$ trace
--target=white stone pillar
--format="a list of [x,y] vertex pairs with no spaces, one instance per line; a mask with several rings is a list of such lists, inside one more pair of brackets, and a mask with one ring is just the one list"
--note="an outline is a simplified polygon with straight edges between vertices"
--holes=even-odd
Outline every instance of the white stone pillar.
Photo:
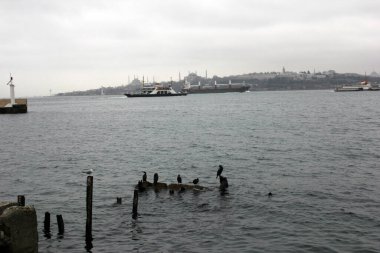
[[16,104],[15,99],[15,95],[14,86],[12,82],[10,85],[10,92],[11,102],[11,106],[15,105]]

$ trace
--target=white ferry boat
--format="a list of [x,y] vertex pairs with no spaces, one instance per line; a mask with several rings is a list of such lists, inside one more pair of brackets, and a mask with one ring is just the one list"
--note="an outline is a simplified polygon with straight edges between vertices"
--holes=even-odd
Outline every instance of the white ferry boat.
[[125,96],[130,97],[153,97],[172,96],[185,96],[188,94],[184,92],[177,92],[170,86],[166,87],[162,85],[158,84],[157,84],[153,86],[144,86],[139,93],[128,93],[124,94]]
[[341,92],[358,91],[379,91],[380,89],[380,87],[377,85],[373,85],[370,83],[366,81],[364,81],[357,85],[345,86],[347,85],[345,85],[341,87],[338,87],[333,90],[336,92]]

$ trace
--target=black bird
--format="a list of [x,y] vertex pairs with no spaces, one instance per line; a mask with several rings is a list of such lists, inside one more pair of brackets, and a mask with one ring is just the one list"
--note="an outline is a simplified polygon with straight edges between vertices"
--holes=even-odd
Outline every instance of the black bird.
[[144,170],[143,178],[142,176],[142,181],[145,182],[147,181],[147,175],[145,171]]
[[157,184],[158,180],[159,177],[157,173],[155,173],[154,176],[154,184]]
[[218,169],[216,178],[219,178],[217,177],[221,175],[223,170],[223,166],[221,165],[219,165],[219,169]]
[[193,180],[193,184],[196,184],[194,185],[198,184],[199,180],[198,178],[197,178]]
[[268,198],[272,197],[273,195],[270,191],[268,194]]
[[177,179],[178,184],[181,184],[182,183],[182,179],[180,175],[179,176],[178,174]]

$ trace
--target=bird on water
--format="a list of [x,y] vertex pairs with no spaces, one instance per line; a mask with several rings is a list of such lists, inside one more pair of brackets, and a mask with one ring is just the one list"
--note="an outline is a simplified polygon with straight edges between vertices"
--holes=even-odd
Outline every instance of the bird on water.
[[85,170],[81,172],[89,175],[90,175],[94,172],[92,168],[91,169],[86,171],[87,170]]
[[177,179],[178,184],[181,184],[182,183],[182,179],[180,175],[179,176],[178,174]]
[[197,178],[193,180],[193,184],[196,184],[194,185],[198,184],[199,180],[199,178]]
[[218,169],[216,178],[217,178],[221,175],[223,170],[223,166],[221,165],[219,165],[219,169]]
[[158,180],[159,177],[157,173],[155,173],[154,176],[154,184],[157,184]]
[[146,182],[147,180],[147,175],[145,171],[142,173],[144,173],[142,179],[143,182]]

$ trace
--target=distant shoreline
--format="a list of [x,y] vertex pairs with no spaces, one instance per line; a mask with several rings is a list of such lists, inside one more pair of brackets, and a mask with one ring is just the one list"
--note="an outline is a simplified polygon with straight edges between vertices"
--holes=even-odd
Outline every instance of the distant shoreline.
[[[192,85],[212,85],[216,82],[217,84],[240,83],[250,86],[250,91],[269,91],[304,90],[325,90],[334,89],[339,86],[359,83],[365,79],[376,84],[376,83],[380,83],[380,77],[376,77],[372,76],[368,77],[364,75],[352,74],[339,74],[334,72],[323,74],[319,73],[313,74],[301,72],[300,73],[290,72],[285,72],[283,73],[258,73],[239,75],[235,76],[206,78],[193,74],[189,74],[185,79],[186,81],[161,82],[161,84],[172,86],[174,90],[178,91],[182,90],[186,83]],[[143,86],[143,82],[135,78],[130,84],[113,87],[100,87],[96,89],[58,93],[54,96],[82,96],[103,95],[122,95],[127,92],[134,92],[139,90]],[[144,84],[148,86],[153,84]]]

